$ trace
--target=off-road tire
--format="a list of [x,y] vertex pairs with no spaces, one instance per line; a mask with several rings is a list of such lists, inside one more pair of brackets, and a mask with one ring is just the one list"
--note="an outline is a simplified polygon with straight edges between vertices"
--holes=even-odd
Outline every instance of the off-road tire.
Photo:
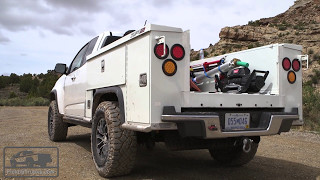
[[254,157],[257,151],[258,147],[258,143],[252,142],[251,150],[247,153],[242,150],[242,145],[234,146],[227,146],[215,148],[214,147],[209,149],[210,155],[211,153],[212,158],[221,164],[227,166],[240,166],[246,164],[251,161]]
[[59,115],[57,103],[54,99],[53,101],[51,101],[48,112],[48,131],[49,139],[52,141],[62,141],[66,139],[67,135],[68,128],[68,124],[64,122],[63,122],[61,113]]
[[93,120],[91,138],[91,149],[94,162],[97,169],[99,173],[102,177],[111,177],[125,175],[130,173],[134,165],[135,158],[137,146],[137,142],[136,135],[134,131],[127,130],[120,127],[121,124],[120,119],[121,119],[120,110],[117,102],[106,101],[100,103],[95,112]]

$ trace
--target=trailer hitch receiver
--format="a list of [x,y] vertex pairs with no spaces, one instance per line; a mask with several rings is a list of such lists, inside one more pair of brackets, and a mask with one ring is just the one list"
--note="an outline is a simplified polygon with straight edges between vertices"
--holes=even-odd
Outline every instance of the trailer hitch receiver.
[[243,138],[243,148],[242,146],[243,152],[248,153],[251,151],[251,148],[253,140],[248,138]]

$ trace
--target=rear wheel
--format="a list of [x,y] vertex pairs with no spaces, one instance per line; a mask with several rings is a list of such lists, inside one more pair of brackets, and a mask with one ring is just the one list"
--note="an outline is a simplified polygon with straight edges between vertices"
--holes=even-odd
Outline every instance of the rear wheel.
[[215,147],[209,148],[209,151],[213,159],[222,164],[228,166],[240,166],[246,164],[251,161],[254,157],[257,151],[258,147],[258,143],[252,141],[250,149],[246,149],[247,151],[246,153],[243,149],[243,143],[239,141],[238,143],[230,145],[229,143],[226,143],[222,146]]
[[137,145],[137,142],[135,132],[120,128],[121,123],[120,120],[120,110],[117,102],[108,102],[110,101],[100,103],[96,110],[94,117],[92,126],[91,143],[91,149],[95,165],[100,175],[104,177],[108,177],[119,176],[127,174],[132,170],[134,164]]
[[59,114],[58,109],[57,103],[54,99],[50,104],[48,112],[48,131],[49,139],[53,141],[61,141],[66,139],[67,135],[68,128],[68,124],[64,122],[63,123],[62,116]]

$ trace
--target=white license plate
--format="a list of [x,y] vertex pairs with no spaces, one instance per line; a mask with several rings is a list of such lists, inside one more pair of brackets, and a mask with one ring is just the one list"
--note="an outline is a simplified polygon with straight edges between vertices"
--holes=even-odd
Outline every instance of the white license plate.
[[225,130],[241,130],[249,128],[250,118],[250,113],[226,113],[225,116]]

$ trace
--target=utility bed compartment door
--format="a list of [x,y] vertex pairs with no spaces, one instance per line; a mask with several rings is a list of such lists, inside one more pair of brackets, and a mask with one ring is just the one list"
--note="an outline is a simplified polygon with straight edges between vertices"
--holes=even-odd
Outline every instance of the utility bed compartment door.
[[[149,105],[150,97],[150,73],[149,69],[150,63],[150,37],[146,35],[137,38],[127,44],[127,67],[126,90],[126,118],[128,122],[143,123],[149,123],[150,119],[149,117],[150,109],[150,103]],[[146,74],[147,78],[147,86],[140,86],[139,81],[141,74]]]
[[119,46],[117,47],[109,50],[101,55],[88,60],[88,80],[89,78],[88,85],[88,89],[93,89],[105,87],[115,86],[125,84],[125,54],[126,54],[124,46]]

